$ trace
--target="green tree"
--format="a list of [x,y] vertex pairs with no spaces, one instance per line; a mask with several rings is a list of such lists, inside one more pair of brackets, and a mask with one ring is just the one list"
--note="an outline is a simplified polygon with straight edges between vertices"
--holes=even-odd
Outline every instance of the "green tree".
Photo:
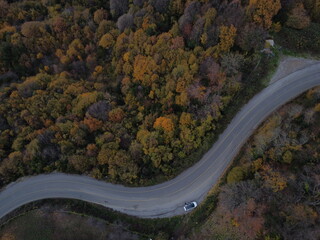
[[95,91],[93,92],[88,92],[80,94],[74,101],[73,103],[74,107],[73,106],[72,112],[77,115],[82,116],[87,108],[94,103],[95,103],[98,101],[103,99],[103,94],[100,92]]
[[292,160],[293,160],[293,156],[291,152],[292,151],[287,150],[289,151],[287,151],[283,154],[282,159],[284,163],[291,164]]
[[72,168],[73,167],[77,172],[83,173],[90,170],[94,164],[93,158],[87,157],[89,156],[79,155],[73,155],[68,158],[68,162]]

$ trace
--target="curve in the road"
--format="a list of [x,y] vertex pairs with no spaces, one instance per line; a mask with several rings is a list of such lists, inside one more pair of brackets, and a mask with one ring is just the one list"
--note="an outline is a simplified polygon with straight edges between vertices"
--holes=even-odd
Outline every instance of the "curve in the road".
[[52,198],[69,198],[82,200],[102,205],[129,214],[142,217],[167,217],[183,213],[184,202],[195,200],[200,202],[219,179],[240,149],[260,123],[271,113],[279,107],[305,91],[320,84],[320,64],[315,64],[306,68],[293,73],[270,85],[248,102],[235,117],[224,132],[220,135],[218,140],[199,162],[175,178],[162,184],[146,187],[136,187],[132,188],[100,181],[84,176],[55,173],[24,178],[14,183],[10,184],[0,192],[0,218],[17,208],[25,204],[36,200]]

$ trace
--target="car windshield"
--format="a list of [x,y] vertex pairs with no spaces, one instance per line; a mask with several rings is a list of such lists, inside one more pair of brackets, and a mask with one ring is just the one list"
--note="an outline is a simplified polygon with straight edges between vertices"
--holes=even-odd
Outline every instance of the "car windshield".
[[189,203],[188,204],[187,203],[185,207],[187,210],[195,207],[194,203]]

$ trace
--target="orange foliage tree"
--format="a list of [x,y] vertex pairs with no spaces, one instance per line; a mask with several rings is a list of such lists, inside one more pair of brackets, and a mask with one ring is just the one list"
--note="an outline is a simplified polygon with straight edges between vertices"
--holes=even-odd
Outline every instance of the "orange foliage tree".
[[163,129],[166,132],[172,132],[174,130],[174,126],[173,121],[169,118],[164,117],[161,117],[157,118],[153,126],[155,128],[159,128],[159,127]]
[[84,124],[87,125],[91,133],[92,132],[99,130],[102,126],[103,125],[102,121],[99,120],[95,118],[90,117],[86,117],[84,120]]

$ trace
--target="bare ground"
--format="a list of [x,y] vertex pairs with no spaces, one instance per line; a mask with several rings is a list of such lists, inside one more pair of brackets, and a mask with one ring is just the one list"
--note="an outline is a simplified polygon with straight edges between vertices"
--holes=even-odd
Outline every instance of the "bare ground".
[[271,79],[269,83],[270,84],[271,84],[288,75],[292,73],[312,65],[315,64],[319,63],[320,61],[309,59],[300,58],[294,57],[286,56],[281,59],[279,66],[277,70]]

